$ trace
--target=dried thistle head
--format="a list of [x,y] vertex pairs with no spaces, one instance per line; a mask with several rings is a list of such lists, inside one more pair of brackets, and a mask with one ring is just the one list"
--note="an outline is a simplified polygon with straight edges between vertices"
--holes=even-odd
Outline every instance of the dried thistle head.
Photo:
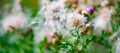
[[80,23],[80,19],[76,18],[73,18],[71,26],[72,24],[73,27],[77,27]]
[[90,28],[91,27],[91,23],[87,23],[85,26],[86,28]]
[[76,11],[77,13],[81,14],[82,10],[81,8],[77,8]]
[[83,30],[79,30],[80,35],[81,34],[84,34],[84,31]]
[[72,7],[75,8],[78,6],[78,0],[74,0],[70,1],[72,2]]
[[59,42],[58,38],[53,38],[52,40],[52,44],[57,44]]
[[86,20],[87,22],[87,17],[82,16],[81,14],[77,13],[74,11],[72,14],[71,12],[67,14],[69,14],[67,17],[66,25],[67,25],[71,27],[77,27],[78,26],[79,27],[85,25]]
[[78,0],[63,0],[64,4],[69,5],[73,8],[76,8],[78,5]]
[[102,2],[101,5],[103,7],[108,7],[109,6],[109,2],[110,1],[106,0]]
[[72,8],[77,8],[78,5],[76,4],[72,4]]
[[86,10],[82,10],[81,14],[84,16],[88,15],[88,11]]
[[2,20],[1,24],[2,22],[2,26],[5,31],[7,31],[11,30],[11,27],[17,28],[21,28],[25,26],[25,22],[26,20],[23,15],[7,15],[9,16],[4,16],[6,17]]
[[112,8],[102,8],[100,11],[100,17],[106,20],[110,20],[111,17],[114,12],[114,9]]

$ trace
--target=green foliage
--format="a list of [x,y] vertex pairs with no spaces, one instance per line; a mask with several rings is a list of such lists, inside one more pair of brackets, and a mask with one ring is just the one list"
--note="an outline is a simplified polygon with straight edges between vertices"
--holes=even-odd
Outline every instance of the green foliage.
[[[32,16],[30,17],[35,17],[37,13],[40,8],[39,0],[22,0],[22,2],[21,3],[23,8],[25,12],[25,14]],[[29,11],[31,12],[28,12]]]

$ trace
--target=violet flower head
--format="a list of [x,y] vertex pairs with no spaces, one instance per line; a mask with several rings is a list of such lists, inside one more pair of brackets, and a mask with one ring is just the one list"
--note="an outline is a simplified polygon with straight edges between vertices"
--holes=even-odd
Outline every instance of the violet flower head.
[[88,7],[87,11],[91,13],[92,11],[93,13],[94,8],[95,7],[92,6]]

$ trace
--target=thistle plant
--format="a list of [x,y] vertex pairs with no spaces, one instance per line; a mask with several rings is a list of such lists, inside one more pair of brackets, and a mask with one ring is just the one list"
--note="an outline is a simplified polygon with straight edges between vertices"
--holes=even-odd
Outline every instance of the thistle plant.
[[[25,0],[14,0],[14,4],[10,12],[6,11],[8,13],[4,13],[1,20],[0,29],[0,53],[119,53],[120,48],[119,47],[119,36],[120,30],[119,25],[120,27],[119,20],[119,5],[120,1],[114,0],[116,1],[111,2],[111,0],[97,0],[100,2],[96,2],[96,0],[92,1],[94,0],[35,0],[38,1],[36,5],[34,6],[32,6],[32,2],[31,1],[31,5],[26,6],[28,5],[30,1],[28,3],[24,4],[24,2],[26,2],[29,0],[23,1]],[[38,6],[36,9],[33,7]],[[30,7],[33,10],[29,10]],[[32,1],[34,0],[30,0]]]

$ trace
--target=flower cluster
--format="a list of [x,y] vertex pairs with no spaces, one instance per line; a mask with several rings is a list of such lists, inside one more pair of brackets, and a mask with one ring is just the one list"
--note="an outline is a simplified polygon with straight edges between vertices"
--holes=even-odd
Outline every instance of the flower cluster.
[[[37,0],[33,2],[33,0],[14,0],[14,5],[10,12],[6,11],[6,13],[3,13],[3,19],[1,19],[0,30],[0,52],[3,53],[17,53],[21,52],[24,53],[24,52],[31,53],[29,52],[38,53],[110,53],[114,52],[119,53],[120,47],[119,49],[120,36],[120,28],[119,30],[120,23],[119,19],[120,20],[119,16],[120,12],[120,5],[117,3],[120,3],[120,0],[119,2],[116,0],[39,0],[39,3],[38,0]],[[34,8],[33,9],[28,1],[31,1]],[[34,6],[33,4],[37,5],[39,6]],[[29,10],[30,12],[29,14],[28,12]],[[24,3],[27,2],[29,3]]]

